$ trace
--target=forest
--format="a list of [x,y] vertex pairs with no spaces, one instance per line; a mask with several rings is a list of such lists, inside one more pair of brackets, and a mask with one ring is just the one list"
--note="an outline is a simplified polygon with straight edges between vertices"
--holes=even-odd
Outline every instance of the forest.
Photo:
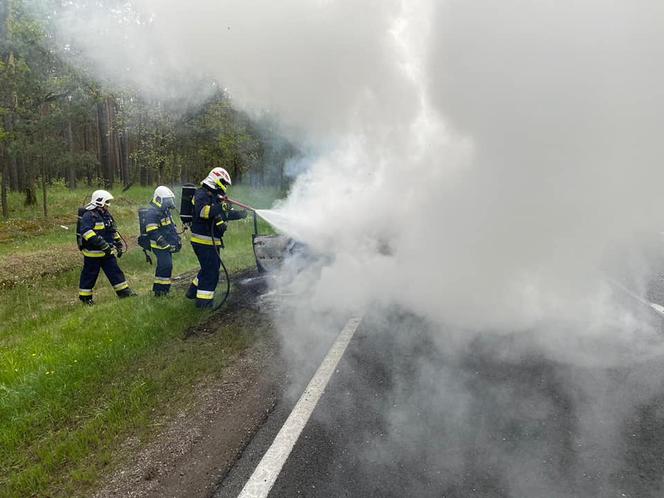
[[251,116],[235,107],[231,95],[215,81],[197,81],[201,96],[195,105],[141,94],[137,89],[101,80],[87,67],[83,56],[75,48],[58,38],[53,19],[68,2],[61,0],[30,1],[26,0],[1,0],[0,5],[0,157],[2,217],[9,220],[15,207],[11,205],[9,192],[19,192],[24,206],[33,206],[40,215],[48,216],[48,188],[58,182],[71,189],[80,186],[129,189],[133,185],[175,184],[198,180],[213,166],[224,166],[237,183],[285,188],[288,182],[284,169],[289,160],[297,155],[297,149],[279,133],[276,121],[267,113]]

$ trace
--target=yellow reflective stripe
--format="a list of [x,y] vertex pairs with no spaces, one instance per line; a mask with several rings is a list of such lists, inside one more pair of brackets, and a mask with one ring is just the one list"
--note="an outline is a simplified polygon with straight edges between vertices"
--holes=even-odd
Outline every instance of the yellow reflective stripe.
[[119,234],[119,233],[116,232],[114,235],[114,239],[116,240],[120,240],[121,238]]
[[198,277],[195,277],[192,281],[192,283],[194,286],[198,286]]
[[150,242],[150,246],[151,248],[162,249],[167,249],[170,247],[168,246],[161,246],[155,241],[151,240]]
[[151,223],[146,225],[146,232],[151,232],[149,231],[157,230],[158,229],[158,225],[154,223]]
[[161,225],[164,226],[171,224],[171,223],[170,219],[166,218],[162,218],[164,219],[161,219]]
[[114,285],[113,286],[114,290],[119,291],[125,289],[129,287],[127,282],[125,281]]
[[86,240],[88,240],[93,237],[96,236],[96,232],[93,231],[95,230],[89,230],[83,233],[83,238]]
[[97,223],[94,225],[94,229],[97,230],[101,230],[105,229],[105,227],[104,223]]
[[217,222],[216,225],[217,226],[222,226],[220,225],[224,224],[224,220],[221,220]]
[[[213,243],[211,238],[201,238],[205,236],[201,236],[193,235],[192,233],[191,239],[190,239],[192,243],[197,243],[203,245],[208,245],[212,247]],[[221,245],[221,241],[220,240],[215,238],[214,243],[215,246],[219,246]]]
[[79,289],[79,296],[92,296],[93,294],[93,293],[92,289]]
[[172,279],[168,278],[155,277],[154,282],[156,284],[169,285],[171,284],[171,280]]
[[206,240],[193,235],[192,235],[191,239],[190,239],[192,243],[196,243],[204,245],[213,245],[212,241],[210,240]]
[[207,205],[203,207],[200,212],[200,217],[204,219],[210,218],[209,217],[211,207],[210,205]]
[[84,256],[97,258],[105,256],[105,252],[100,250],[93,250],[83,249],[82,252]]
[[210,291],[198,290],[197,291],[196,297],[199,299],[212,300],[214,297],[214,291]]

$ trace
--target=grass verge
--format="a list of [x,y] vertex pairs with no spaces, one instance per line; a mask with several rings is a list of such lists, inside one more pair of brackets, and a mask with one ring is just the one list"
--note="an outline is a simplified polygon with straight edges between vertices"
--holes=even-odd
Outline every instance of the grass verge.
[[[240,351],[252,343],[257,321],[248,310],[239,320],[224,323],[217,334],[201,339],[182,341],[183,330],[200,323],[201,317],[191,303],[179,295],[157,300],[149,295],[154,268],[146,264],[142,252],[135,248],[119,261],[131,284],[142,296],[128,300],[117,300],[104,276],[100,276],[96,292],[97,306],[90,308],[81,306],[77,299],[79,267],[58,266],[59,256],[69,250],[74,243],[72,229],[63,236],[55,225],[38,234],[0,244],[0,268],[9,266],[14,273],[25,272],[29,277],[8,288],[0,289],[0,423],[0,496],[72,496],[90,489],[106,465],[113,460],[120,441],[128,434],[149,434],[155,411],[161,413],[179,399],[186,399],[192,383],[204,375],[215,375]],[[226,235],[225,261],[232,272],[254,265],[251,247],[252,219],[247,219],[232,224]],[[136,210],[150,199],[151,189],[137,189],[130,197],[119,196],[113,210],[125,237],[134,239],[137,231]],[[274,191],[252,192],[237,187],[234,196],[260,207],[268,207],[276,195]],[[187,243],[175,259],[175,273],[194,269],[198,262]],[[56,271],[36,274],[16,266],[16,258],[20,256],[34,266],[36,253],[43,269],[57,267]],[[78,192],[67,196],[66,208],[74,213],[82,195]]]

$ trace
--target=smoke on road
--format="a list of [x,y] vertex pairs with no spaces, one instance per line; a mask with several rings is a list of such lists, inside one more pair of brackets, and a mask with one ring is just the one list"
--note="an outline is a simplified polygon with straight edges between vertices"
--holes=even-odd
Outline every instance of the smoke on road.
[[[311,153],[298,163],[299,174],[287,199],[278,207],[281,225],[327,257],[323,265],[284,278],[299,297],[284,331],[285,348],[300,360],[323,346],[311,319],[324,313],[332,331],[344,314],[372,307],[399,307],[430,321],[433,345],[469,356],[477,332],[500,334],[528,331],[528,346],[495,353],[515,358],[538,355],[580,368],[625,366],[649,360],[663,352],[657,334],[630,299],[617,298],[605,279],[606,272],[630,274],[630,284],[638,288],[650,273],[648,262],[608,257],[618,246],[664,227],[663,167],[664,83],[664,4],[658,0],[615,1],[597,0],[491,0],[457,1],[340,0],[226,1],[134,0],[107,4],[72,2],[61,17],[61,36],[88,57],[88,66],[112,81],[131,83],[152,96],[190,101],[196,91],[188,82],[215,81],[229,91],[237,105],[253,113],[268,110],[278,115],[290,136]],[[589,436],[598,447],[611,451],[624,419],[652,392],[652,380],[641,370],[625,384],[603,374],[589,376],[560,375],[574,405],[575,429]],[[475,395],[459,379],[441,383],[434,392],[444,414],[451,399],[465,403]],[[432,378],[450,378],[450,371],[422,358],[420,389]],[[592,428],[607,399],[612,405],[603,432]],[[548,407],[533,394],[532,409]],[[399,419],[398,410],[385,417]]]

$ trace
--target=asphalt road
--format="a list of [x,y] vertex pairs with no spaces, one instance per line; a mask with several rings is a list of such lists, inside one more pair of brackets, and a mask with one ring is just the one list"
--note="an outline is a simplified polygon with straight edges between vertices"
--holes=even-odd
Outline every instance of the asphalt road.
[[[534,332],[505,335],[487,334],[464,337],[439,329],[415,317],[396,314],[381,318],[366,317],[341,361],[336,372],[271,491],[271,497],[314,496],[564,497],[613,496],[646,497],[664,496],[664,356],[660,337],[638,354],[620,350],[620,343],[596,344],[597,338],[545,348]],[[282,401],[253,440],[234,469],[220,487],[217,496],[236,496],[288,415],[294,400]],[[596,349],[585,362],[583,348]],[[612,334],[633,334],[628,326]]]

